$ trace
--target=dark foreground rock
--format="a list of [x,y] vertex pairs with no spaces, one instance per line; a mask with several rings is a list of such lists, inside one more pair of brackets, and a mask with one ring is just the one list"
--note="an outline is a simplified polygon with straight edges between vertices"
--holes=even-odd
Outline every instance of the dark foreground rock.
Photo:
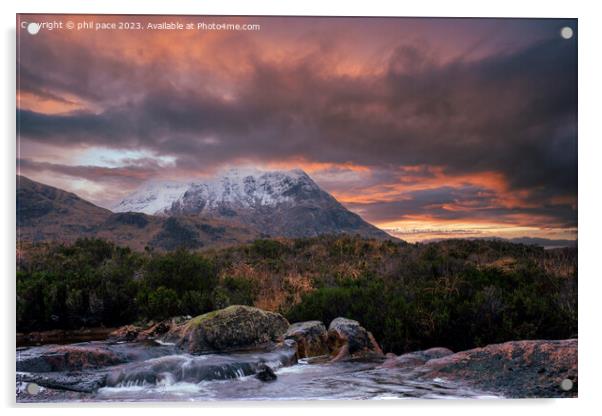
[[278,378],[274,372],[271,367],[270,367],[264,363],[260,363],[256,371],[255,377],[261,381],[265,382],[269,382],[274,381]]
[[292,324],[288,329],[285,335],[285,339],[293,339],[297,344],[299,358],[306,358],[318,356],[329,355],[328,342],[328,336],[325,325],[320,321],[306,321]]
[[[577,353],[578,343],[577,339],[555,341],[543,340],[513,341],[500,344],[496,344],[457,353],[440,358],[430,360],[419,370],[424,378],[440,378],[452,380],[460,380],[478,388],[499,393],[507,397],[516,398],[541,397],[577,397],[578,392]],[[572,388],[566,392],[561,386],[562,380],[571,380]]]
[[214,352],[222,352],[261,347],[277,341],[281,341],[289,326],[288,322],[282,315],[247,306],[235,305],[227,308],[211,312],[192,319],[170,331],[162,338],[166,341],[176,343],[179,348],[193,354],[198,354]]
[[351,358],[358,358],[381,357],[384,355],[380,347],[370,332],[369,332],[356,321],[350,319],[339,317],[332,321],[329,326],[327,342],[330,352],[333,357],[333,361],[339,361]]
[[105,385],[106,377],[106,373],[102,372],[73,372],[67,373],[55,372],[53,373],[17,373],[16,377],[17,383],[34,383],[48,389],[62,390],[74,392],[86,393],[90,393],[94,392]]

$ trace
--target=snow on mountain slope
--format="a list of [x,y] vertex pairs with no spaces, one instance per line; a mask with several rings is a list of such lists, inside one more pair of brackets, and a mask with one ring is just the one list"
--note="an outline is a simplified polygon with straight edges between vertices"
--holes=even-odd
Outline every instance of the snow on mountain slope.
[[112,212],[140,212],[151,215],[163,213],[165,209],[170,208],[173,203],[182,197],[190,185],[186,183],[153,181],[145,184],[112,208]]
[[272,206],[286,202],[293,202],[292,190],[310,192],[319,190],[318,186],[301,170],[281,171],[263,171],[248,169],[232,169],[221,173],[214,178],[206,181],[190,183],[164,182],[149,182],[127,197],[114,207],[112,211],[119,212],[133,211],[157,215],[167,214],[172,208],[200,213],[204,211],[208,212],[227,206],[239,208],[250,208],[264,206]]

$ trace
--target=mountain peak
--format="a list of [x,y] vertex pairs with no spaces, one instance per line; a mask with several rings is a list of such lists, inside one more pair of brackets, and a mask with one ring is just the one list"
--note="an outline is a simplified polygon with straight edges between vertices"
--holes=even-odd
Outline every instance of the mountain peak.
[[388,234],[365,222],[356,214],[349,211],[328,193],[320,188],[307,173],[300,169],[268,171],[250,168],[232,168],[220,171],[212,178],[184,183],[164,182],[155,182],[151,185],[146,184],[118,204],[114,210],[120,212],[132,211],[161,216],[199,216],[229,220],[252,226],[265,235],[290,237],[309,236],[324,234],[357,233],[368,237],[383,238],[391,238]]

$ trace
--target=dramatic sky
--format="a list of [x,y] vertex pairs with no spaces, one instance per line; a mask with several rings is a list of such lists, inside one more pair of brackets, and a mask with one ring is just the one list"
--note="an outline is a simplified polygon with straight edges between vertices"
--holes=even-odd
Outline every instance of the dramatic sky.
[[[257,31],[177,30],[41,30],[36,36],[18,28],[17,86],[18,172],[38,181],[71,191],[107,208],[145,181],[161,179],[189,180],[204,177],[231,166],[252,166],[262,169],[302,168],[344,205],[368,221],[408,241],[447,237],[522,236],[575,239],[577,228],[577,28],[575,20],[490,19],[332,18],[45,16],[20,16],[26,22],[66,21],[159,23],[164,21],[260,24]],[[571,40],[561,37],[561,28],[568,26],[575,32]]]

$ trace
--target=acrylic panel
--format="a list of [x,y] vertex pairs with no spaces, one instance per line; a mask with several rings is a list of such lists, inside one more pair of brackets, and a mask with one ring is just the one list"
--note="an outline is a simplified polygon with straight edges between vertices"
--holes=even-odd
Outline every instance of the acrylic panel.
[[243,400],[314,400],[577,397],[577,19],[246,16],[68,15],[18,14],[17,19],[17,156],[16,402],[105,402]]

